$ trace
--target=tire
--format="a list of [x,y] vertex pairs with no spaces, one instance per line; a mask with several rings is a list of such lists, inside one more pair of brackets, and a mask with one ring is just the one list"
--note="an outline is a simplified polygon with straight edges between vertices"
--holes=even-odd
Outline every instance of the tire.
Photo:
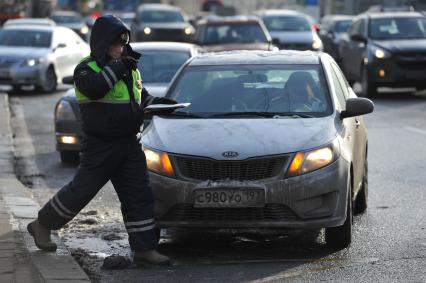
[[79,162],[79,152],[75,151],[71,151],[63,150],[65,151],[60,151],[60,158],[62,163],[75,164]]
[[365,67],[362,73],[361,83],[362,89],[361,93],[358,95],[361,97],[372,97],[377,94],[377,86],[368,79],[367,69],[366,71]]
[[351,243],[352,239],[352,224],[353,220],[352,201],[351,197],[352,191],[351,193],[351,189],[348,193],[347,209],[346,214],[346,220],[342,226],[332,227],[326,228],[325,234],[325,238],[327,246],[333,249],[343,249],[349,247]]
[[45,80],[43,84],[39,86],[35,87],[39,90],[40,90],[45,93],[50,93],[54,92],[57,88],[57,77],[54,69],[53,66],[50,66],[46,72],[45,76]]
[[357,196],[354,207],[354,213],[356,214],[360,214],[365,212],[368,206],[368,165],[367,156],[366,159],[364,163],[364,170],[363,177],[362,186]]

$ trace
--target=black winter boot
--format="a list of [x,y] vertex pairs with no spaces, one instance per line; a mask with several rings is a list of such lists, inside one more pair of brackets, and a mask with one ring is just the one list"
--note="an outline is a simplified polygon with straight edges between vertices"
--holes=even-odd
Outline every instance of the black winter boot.
[[49,230],[43,227],[38,221],[39,220],[34,220],[34,221],[28,224],[27,229],[29,233],[33,236],[36,246],[40,249],[45,251],[49,251],[53,252],[56,251],[57,247],[55,243],[51,241],[51,230]]
[[155,250],[151,250],[147,251],[137,251],[134,253],[133,260],[135,264],[140,265],[148,264],[157,265],[169,265],[170,263],[170,258],[166,256],[162,255]]

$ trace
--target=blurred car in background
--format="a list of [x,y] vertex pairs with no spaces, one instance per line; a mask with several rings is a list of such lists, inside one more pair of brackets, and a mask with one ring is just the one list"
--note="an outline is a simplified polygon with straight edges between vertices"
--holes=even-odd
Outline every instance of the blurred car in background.
[[339,63],[341,59],[339,52],[339,43],[343,35],[347,34],[347,30],[348,30],[352,23],[353,16],[343,15],[330,15],[325,17],[324,17],[320,24],[321,28],[319,32],[319,35],[323,43],[324,48],[324,52],[328,53]]
[[182,10],[178,7],[160,4],[144,4],[139,6],[131,26],[131,41],[167,41],[190,42],[192,41],[195,30],[193,26],[189,22],[187,17]]
[[236,50],[270,50],[277,49],[272,43],[272,39],[263,23],[258,18],[254,17],[237,16],[231,17],[225,17],[211,16],[197,22],[196,29],[195,43],[201,46],[205,52],[212,52]]
[[389,5],[384,4],[380,5],[374,5],[370,6],[368,10],[365,12],[370,13],[389,12],[411,12],[415,11],[414,7],[410,5]]
[[72,75],[75,67],[81,59],[90,53],[89,46],[74,32],[70,28],[55,26],[38,26],[34,25],[26,26],[10,25],[0,30],[0,84],[12,85],[14,91],[18,91],[23,86],[33,85],[38,89],[44,92],[53,92],[56,88],[58,83],[63,77]]
[[130,30],[133,21],[135,17],[135,13],[133,12],[124,12],[120,13],[115,13],[115,15],[123,21]]
[[415,87],[420,90],[426,89],[426,17],[419,12],[388,12],[386,13],[365,13],[356,17],[348,32],[348,36],[342,38],[339,47],[342,58],[341,64],[349,82],[361,81],[362,89],[361,96],[375,95],[378,87]]
[[356,97],[335,62],[328,54],[308,51],[234,51],[206,54],[190,59],[180,70],[171,83],[166,96],[182,103],[191,103],[189,107],[154,116],[149,126],[142,133],[141,144],[146,156],[151,184],[156,202],[155,211],[156,225],[160,228],[243,229],[316,229],[325,228],[325,240],[331,248],[344,248],[350,245],[352,237],[352,214],[366,211],[368,193],[367,134],[362,115],[372,112],[374,107],[370,100]]
[[3,27],[5,27],[13,25],[15,26],[20,25],[36,25],[51,26],[55,26],[56,24],[53,20],[46,18],[22,18],[20,19],[12,19],[8,20],[4,23]]
[[79,13],[71,11],[56,11],[52,13],[51,18],[57,25],[67,27],[71,29],[79,35],[86,41],[90,40],[89,39],[89,32],[90,30],[86,23],[84,19]]
[[264,10],[256,13],[256,15],[260,17],[274,40],[280,49],[306,50],[321,51],[323,50],[323,45],[321,40],[316,32],[313,28],[308,18],[305,14],[296,11],[288,10]]
[[[193,44],[172,42],[148,42],[144,43],[132,43],[131,45],[134,50],[143,54],[139,61],[138,68],[141,73],[143,81],[143,85],[151,95],[158,96],[164,96],[169,83],[179,68],[190,58],[199,53],[199,47]],[[57,103],[55,109],[55,119],[56,147],[60,154],[61,161],[65,163],[73,163],[77,161],[81,146],[82,132],[80,124],[81,119],[74,89],[72,87]],[[72,78],[67,78],[68,82],[72,84]]]

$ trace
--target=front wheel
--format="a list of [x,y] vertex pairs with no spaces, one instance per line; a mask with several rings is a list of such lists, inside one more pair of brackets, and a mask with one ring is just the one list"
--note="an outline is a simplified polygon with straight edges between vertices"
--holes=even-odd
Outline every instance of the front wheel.
[[51,93],[55,91],[57,87],[57,77],[54,69],[51,65],[46,72],[44,82],[39,86],[36,88],[38,89],[45,93]]
[[361,188],[358,194],[355,202],[354,211],[355,214],[360,214],[365,212],[367,208],[368,198],[368,166],[367,155],[364,164],[364,168],[362,184]]
[[75,164],[79,162],[79,152],[75,151],[63,150],[64,151],[60,151],[60,158],[62,163],[64,163]]
[[325,238],[327,246],[336,249],[343,249],[349,247],[351,243],[352,239],[352,228],[353,216],[352,205],[351,190],[349,190],[348,195],[347,207],[346,216],[346,220],[342,226],[326,228],[325,234]]

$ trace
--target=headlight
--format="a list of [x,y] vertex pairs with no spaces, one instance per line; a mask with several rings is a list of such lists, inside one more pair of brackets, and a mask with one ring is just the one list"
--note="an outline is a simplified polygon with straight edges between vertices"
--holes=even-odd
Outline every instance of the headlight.
[[332,163],[337,159],[338,155],[338,147],[337,140],[331,144],[327,146],[321,148],[306,152],[297,152],[294,157],[290,166],[287,173],[287,177],[291,177],[300,175],[311,172],[324,167]]
[[188,26],[189,27],[186,27],[184,31],[186,35],[190,35],[194,33],[194,29],[192,27]]
[[374,54],[376,58],[381,59],[385,58],[389,56],[389,53],[384,50],[380,48],[375,48],[374,50]]
[[64,121],[64,120],[68,121],[72,120],[76,120],[76,117],[70,103],[64,100],[61,100],[57,106],[55,112],[55,119],[58,120]]
[[152,171],[156,173],[168,176],[174,176],[174,171],[170,160],[167,153],[154,150],[146,148],[144,148],[144,153],[145,153],[148,170]]
[[44,59],[42,58],[27,58],[24,63],[27,66],[35,66],[36,64],[43,63],[44,61]]
[[87,34],[89,31],[88,27],[85,26],[81,28],[80,31],[81,34]]
[[151,28],[147,27],[146,26],[143,30],[143,32],[147,35],[151,34],[152,31]]
[[312,44],[312,48],[316,50],[321,49],[322,47],[322,42],[319,40],[314,40]]

